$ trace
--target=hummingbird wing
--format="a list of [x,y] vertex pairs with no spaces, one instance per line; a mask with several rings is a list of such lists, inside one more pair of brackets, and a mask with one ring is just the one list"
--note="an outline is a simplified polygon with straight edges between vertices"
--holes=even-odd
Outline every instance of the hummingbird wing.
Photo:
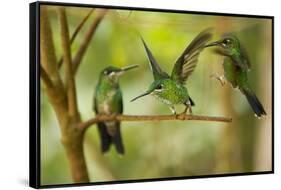
[[[122,139],[120,125],[120,121],[116,121],[115,123],[110,126],[108,123],[104,122],[98,122],[97,124],[98,128],[98,132],[100,137],[101,145],[100,143],[101,149],[101,150],[103,153],[108,151],[110,147],[111,144],[115,144],[114,145],[116,149],[119,154],[124,154],[125,152],[124,145]],[[123,113],[123,105],[122,94],[120,90],[117,97],[116,95],[116,101],[117,106],[116,113],[121,114]],[[96,114],[98,114],[99,113],[97,103],[97,99],[95,95],[94,97],[93,108]]]
[[244,71],[246,71],[250,70],[251,66],[249,61],[248,56],[244,47],[240,45],[240,49],[239,53],[233,54],[235,55],[227,56],[230,57],[232,59],[232,63]]
[[249,59],[246,49],[240,44],[241,53],[241,57],[242,61],[246,66],[246,67],[248,70],[251,69],[251,65]]
[[223,38],[228,38],[228,37],[236,39],[239,45],[239,51],[235,53],[232,55],[224,55],[230,57],[232,60],[234,65],[235,65],[244,71],[246,71],[250,70],[251,67],[246,50],[242,44],[241,43],[237,36],[233,33],[227,33],[223,35]]
[[198,58],[201,52],[208,41],[211,37],[212,36],[209,29],[203,31],[198,35],[196,37],[188,46],[177,60],[174,66],[171,76],[172,79],[182,84],[184,84],[187,79],[194,70],[198,62]]
[[240,47],[241,54],[238,55],[240,56],[230,56],[225,53],[225,52],[220,49],[216,49],[212,51],[217,54],[225,57],[229,57],[232,61],[232,63],[244,71],[250,70],[251,68],[250,62],[249,61],[248,56],[245,49],[242,47]]
[[159,65],[156,61],[152,53],[146,44],[143,38],[141,37],[142,42],[145,48],[147,55],[149,59],[151,68],[153,73],[154,80],[162,79],[165,78],[169,78],[169,76],[166,72],[162,71],[162,70]]
[[[99,122],[97,123],[98,129],[98,131],[101,142],[100,147],[101,145],[101,150],[103,153],[108,151],[110,147],[111,143],[111,138],[107,131],[106,126],[104,122]],[[98,114],[97,101],[96,96],[94,96],[93,108],[96,113],[97,114]]]

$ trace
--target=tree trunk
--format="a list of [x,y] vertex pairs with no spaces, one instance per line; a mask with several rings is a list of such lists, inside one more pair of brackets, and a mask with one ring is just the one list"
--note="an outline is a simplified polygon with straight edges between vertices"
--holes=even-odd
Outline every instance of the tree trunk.
[[84,133],[77,129],[76,124],[77,126],[77,122],[73,121],[75,122],[69,122],[68,126],[65,127],[65,130],[62,131],[62,137],[61,141],[64,146],[69,163],[73,180],[77,183],[84,183],[89,182],[89,179],[85,160],[84,156],[83,143],[83,139]]
[[[42,67],[40,67],[42,74],[46,72],[46,75],[41,75],[43,87],[54,110],[61,130],[62,142],[64,146],[67,156],[71,170],[72,178],[75,183],[82,183],[89,182],[89,180],[83,149],[83,137],[84,133],[76,127],[81,121],[78,113],[74,115],[69,114],[69,110],[68,99],[65,88],[59,74],[58,69],[58,64],[56,59],[54,46],[52,37],[52,33],[46,7],[41,6],[40,17],[40,55],[41,63]],[[45,80],[43,77],[50,77]],[[47,83],[44,81],[50,81]]]

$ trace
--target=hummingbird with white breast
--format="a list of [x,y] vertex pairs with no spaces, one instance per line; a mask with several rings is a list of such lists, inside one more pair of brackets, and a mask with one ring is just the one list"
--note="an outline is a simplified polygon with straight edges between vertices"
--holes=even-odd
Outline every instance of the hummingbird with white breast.
[[[110,115],[115,114],[123,114],[123,107],[122,92],[119,83],[119,77],[128,71],[139,66],[137,65],[133,65],[128,67],[120,68],[112,66],[106,67],[100,74],[98,84],[97,84],[94,96],[94,101],[93,108],[96,114]],[[101,149],[103,153],[108,151],[111,144],[115,145],[116,150],[120,154],[124,154],[125,151],[123,143],[120,128],[120,121],[103,121],[103,122],[97,122],[99,135],[101,140]]]

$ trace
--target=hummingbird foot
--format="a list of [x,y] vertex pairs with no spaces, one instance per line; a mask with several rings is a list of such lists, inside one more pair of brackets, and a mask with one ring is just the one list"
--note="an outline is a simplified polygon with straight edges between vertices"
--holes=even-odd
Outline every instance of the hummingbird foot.
[[184,110],[181,114],[186,114],[187,110],[188,110],[188,106],[186,106]]
[[169,107],[173,114],[176,115],[177,115],[176,111],[174,107],[175,106],[171,106]]
[[190,101],[189,100],[186,104],[185,102],[185,108],[183,112],[180,114],[186,114],[188,110],[191,115],[192,113],[192,106]]
[[222,75],[220,75],[216,73],[217,74],[213,74],[209,77],[219,80],[222,86],[224,86],[226,82],[225,77]]
[[185,118],[185,116],[187,113],[188,110],[191,116],[192,114],[192,112],[191,105],[187,105],[184,110],[184,111],[179,114],[176,115],[178,119],[182,119],[183,121]]
[[188,109],[191,116],[192,114],[192,108],[190,104],[188,107]]
[[189,114],[192,115],[192,108],[190,104],[188,104],[185,108],[183,112],[180,114],[186,114],[187,112],[188,110],[189,112]]

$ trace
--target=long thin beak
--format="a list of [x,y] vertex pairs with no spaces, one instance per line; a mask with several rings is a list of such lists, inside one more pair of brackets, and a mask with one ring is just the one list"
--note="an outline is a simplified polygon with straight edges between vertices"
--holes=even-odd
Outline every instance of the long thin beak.
[[116,75],[119,76],[123,75],[126,71],[133,69],[139,66],[140,65],[133,65],[125,67],[124,67],[120,69],[120,70],[116,72]]
[[220,45],[221,43],[218,41],[214,42],[213,42],[209,44],[205,45],[205,49],[207,47]]
[[121,71],[126,71],[139,67],[139,65],[132,65],[130,66],[129,66],[121,68]]
[[151,91],[147,91],[149,92],[146,92],[132,99],[131,102],[135,101],[135,100],[147,95],[151,94]]

